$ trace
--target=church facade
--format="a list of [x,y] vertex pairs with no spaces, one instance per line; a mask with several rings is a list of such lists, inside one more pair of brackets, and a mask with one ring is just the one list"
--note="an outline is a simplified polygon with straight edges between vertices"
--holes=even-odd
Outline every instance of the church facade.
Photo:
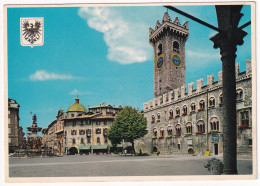
[[[149,154],[155,152],[159,152],[163,154],[204,154],[206,150],[213,154],[218,154],[223,152],[223,114],[222,75],[222,71],[218,72],[218,80],[214,80],[214,74],[207,75],[206,85],[203,84],[203,78],[196,81],[196,89],[194,89],[194,83],[188,83],[188,90],[186,90],[186,82],[185,43],[189,36],[188,22],[185,22],[182,26],[177,17],[173,22],[167,13],[165,13],[161,23],[157,21],[155,29],[149,28],[149,40],[154,49],[154,99],[143,104],[143,113],[147,120],[148,134],[143,138],[138,140],[135,146],[137,152],[141,151]],[[236,64],[237,110],[237,136],[238,152],[248,152],[252,150],[252,83],[251,60],[246,60],[246,72],[240,72],[239,67],[239,63]]]

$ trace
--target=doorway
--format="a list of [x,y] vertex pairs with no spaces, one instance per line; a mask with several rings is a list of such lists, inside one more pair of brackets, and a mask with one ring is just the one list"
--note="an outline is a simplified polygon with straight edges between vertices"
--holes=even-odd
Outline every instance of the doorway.
[[214,149],[215,155],[218,155],[218,144],[214,144]]

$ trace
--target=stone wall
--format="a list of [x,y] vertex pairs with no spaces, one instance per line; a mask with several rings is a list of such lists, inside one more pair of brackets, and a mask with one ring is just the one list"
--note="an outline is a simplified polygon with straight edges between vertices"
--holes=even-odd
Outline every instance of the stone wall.
[[[185,86],[181,87],[157,97],[150,101],[145,103],[143,108],[145,117],[147,118],[148,134],[141,140],[137,140],[136,145],[136,150],[143,149],[143,152],[152,153],[154,147],[156,147],[159,152],[166,154],[188,154],[189,149],[193,149],[193,153],[202,154],[208,149],[211,153],[223,153],[222,135],[223,127],[222,105],[220,97],[222,93],[222,72],[218,72],[219,77],[218,81],[214,81],[214,74],[208,75],[207,78],[207,85],[203,86],[203,79],[197,80],[197,89],[193,90],[193,83],[189,83],[187,93]],[[252,103],[251,72],[250,65],[251,61],[247,59],[247,71],[240,73],[239,70],[239,64],[236,64],[236,69],[237,89],[241,89],[243,91],[242,98],[237,100],[237,110],[238,148],[251,148],[249,140],[251,136],[252,116],[251,111]],[[249,111],[249,126],[241,129],[242,121],[240,112]],[[218,122],[218,130],[212,129],[211,124],[212,120]],[[176,125],[181,125],[181,132],[180,136],[176,136]],[[192,130],[191,134],[187,134],[186,127],[188,123],[192,126]],[[203,122],[205,127],[205,132],[199,132],[198,127]],[[167,128],[172,127],[172,135],[167,136]],[[199,109],[200,101],[204,101],[204,109]],[[215,106],[210,106],[210,99],[215,99]],[[191,104],[194,103],[196,107],[195,111],[191,112]],[[157,136],[153,138],[153,130],[157,129]],[[187,106],[187,113],[183,113],[183,107]],[[160,137],[160,130],[164,130],[164,136]],[[178,117],[176,111],[179,107],[180,112]],[[171,109],[173,112],[173,117],[170,116]],[[158,113],[160,117],[158,120]]]

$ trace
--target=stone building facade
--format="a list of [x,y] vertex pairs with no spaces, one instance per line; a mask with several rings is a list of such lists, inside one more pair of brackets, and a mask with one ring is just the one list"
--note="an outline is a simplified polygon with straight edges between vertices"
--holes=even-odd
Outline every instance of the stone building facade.
[[[57,118],[57,125],[60,120],[60,125],[61,129],[57,130],[57,134],[59,133],[63,135],[62,139],[61,144],[63,141],[63,153],[70,154],[83,153],[87,154],[91,153],[93,154],[106,153],[110,153],[112,146],[110,142],[107,137],[108,131],[116,115],[121,109],[121,107],[116,107],[109,105],[103,104],[98,106],[92,107],[88,107],[89,112],[84,106],[79,103],[78,97],[76,97],[75,102],[68,108],[67,112],[63,114],[62,118],[59,120]],[[118,144],[118,148],[122,148],[122,146]],[[56,136],[56,137],[59,142],[59,136]]]
[[16,151],[14,150],[20,148],[21,141],[20,143],[19,141],[19,119],[20,121],[19,114],[19,109],[20,105],[14,100],[12,99],[8,99],[8,139],[9,149],[9,153],[12,153]]
[[[158,20],[154,31],[150,27],[150,42],[154,48],[154,95],[154,99],[143,104],[143,111],[144,115],[147,119],[148,133],[145,137],[136,142],[136,151],[141,150],[146,153],[160,152],[164,154],[204,154],[206,150],[213,154],[218,154],[223,152],[223,125],[222,106],[223,102],[222,89],[222,72],[218,72],[218,81],[214,80],[214,74],[208,75],[206,85],[203,84],[203,79],[198,79],[194,90],[194,83],[188,84],[188,89],[186,92],[185,65],[185,42],[188,36],[188,22],[181,26],[177,18],[173,23],[166,12],[161,23]],[[251,60],[246,60],[246,72],[240,72],[238,62],[236,66],[237,108],[237,122],[238,152],[247,152],[252,150],[252,132],[251,128],[252,124],[252,85]],[[164,55],[163,63],[159,60],[158,55]],[[161,54],[158,54],[158,45],[162,48]],[[178,41],[180,44],[173,44]],[[175,73],[176,69],[179,73]],[[175,70],[172,70],[173,66]]]

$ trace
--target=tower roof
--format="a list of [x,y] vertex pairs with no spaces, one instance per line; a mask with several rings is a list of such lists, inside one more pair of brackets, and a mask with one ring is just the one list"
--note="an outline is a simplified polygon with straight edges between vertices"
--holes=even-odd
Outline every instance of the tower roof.
[[154,30],[151,28],[149,28],[149,40],[152,45],[160,38],[167,34],[167,33],[171,33],[183,38],[184,39],[186,40],[189,36],[189,33],[188,22],[185,22],[182,26],[178,18],[177,16],[174,21],[172,21],[168,13],[166,11],[162,19],[162,23],[159,22],[159,20],[157,21],[155,26],[155,30]]
[[165,13],[162,20],[163,23],[169,21],[167,22],[171,22],[171,19],[167,12],[165,12]]
[[70,106],[67,111],[68,112],[87,112],[86,108],[81,104],[80,105],[78,95],[75,99],[75,103]]

